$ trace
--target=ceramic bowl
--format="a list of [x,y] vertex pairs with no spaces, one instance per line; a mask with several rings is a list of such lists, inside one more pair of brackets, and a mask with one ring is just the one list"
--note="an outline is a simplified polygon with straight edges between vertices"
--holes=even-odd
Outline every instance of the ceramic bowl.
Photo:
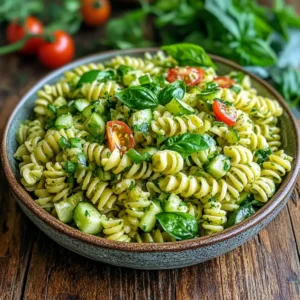
[[36,97],[36,92],[46,84],[53,84],[62,76],[64,72],[86,63],[106,61],[117,55],[142,56],[144,52],[154,52],[158,49],[136,49],[124,51],[112,51],[91,56],[74,62],[50,74],[35,85],[21,100],[10,117],[5,130],[2,147],[2,155],[4,170],[16,200],[24,212],[33,222],[39,228],[48,236],[59,244],[81,255],[91,259],[108,263],[114,265],[140,269],[168,269],[188,266],[208,260],[223,254],[241,245],[250,239],[266,226],[269,222],[273,220],[285,205],[293,189],[299,169],[299,137],[297,125],[295,120],[283,99],[274,89],[265,82],[257,77],[244,71],[241,67],[234,63],[225,59],[210,55],[217,66],[220,75],[233,71],[243,71],[251,77],[252,84],[261,95],[275,99],[283,106],[283,114],[278,121],[281,128],[283,149],[294,158],[291,170],[284,179],[280,187],[272,199],[255,214],[243,222],[216,234],[189,240],[169,243],[155,244],[144,244],[116,242],[86,234],[62,223],[37,205],[32,198],[21,185],[18,167],[13,155],[17,147],[17,143],[15,138],[17,129],[20,122],[26,119],[31,115]]

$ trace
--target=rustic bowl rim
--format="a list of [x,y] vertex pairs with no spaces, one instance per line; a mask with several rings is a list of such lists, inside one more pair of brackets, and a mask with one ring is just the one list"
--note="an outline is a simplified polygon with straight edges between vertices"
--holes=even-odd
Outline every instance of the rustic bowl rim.
[[244,73],[248,75],[269,91],[273,96],[281,105],[293,124],[292,128],[296,137],[296,157],[294,157],[291,171],[287,174],[275,195],[260,209],[252,216],[244,221],[221,232],[215,234],[188,240],[164,243],[128,243],[112,241],[99,237],[84,233],[61,222],[36,204],[32,198],[17,180],[9,163],[7,150],[6,148],[9,128],[16,113],[24,104],[31,95],[33,90],[39,85],[45,84],[53,78],[63,74],[66,71],[80,65],[95,62],[106,57],[141,54],[148,52],[158,51],[160,48],[138,48],[140,49],[120,50],[115,50],[107,51],[85,57],[77,60],[61,68],[52,72],[34,85],[22,98],[11,114],[4,131],[1,149],[1,154],[4,172],[12,189],[24,206],[36,216],[40,220],[61,233],[85,243],[95,246],[116,250],[131,252],[168,252],[190,250],[197,248],[203,248],[223,241],[234,237],[250,229],[260,223],[278,207],[288,194],[295,184],[300,167],[300,153],[299,130],[295,118],[292,114],[282,96],[272,87],[262,79],[245,70],[239,65],[227,59],[214,55],[209,55],[213,60],[220,62],[236,70]]

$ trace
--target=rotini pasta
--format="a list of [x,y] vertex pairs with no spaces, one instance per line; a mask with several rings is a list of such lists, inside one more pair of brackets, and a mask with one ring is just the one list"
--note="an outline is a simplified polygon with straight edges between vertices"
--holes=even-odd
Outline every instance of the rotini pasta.
[[[32,193],[37,204],[65,223],[75,224],[79,230],[117,242],[161,243],[217,233],[234,223],[233,219],[245,205],[256,205],[267,202],[273,195],[285,176],[292,169],[292,158],[282,150],[281,130],[278,124],[282,109],[278,102],[260,95],[251,85],[250,77],[235,73],[218,76],[210,64],[205,69],[179,65],[176,59],[160,51],[156,54],[146,53],[144,57],[118,56],[105,63],[89,63],[68,71],[56,83],[46,84],[37,92],[33,119],[22,122],[17,131],[16,138],[19,145],[14,155],[19,163],[21,182],[26,190]],[[183,230],[169,229],[177,226],[180,219],[191,223],[187,237],[182,235]],[[167,219],[173,226],[166,226]]]

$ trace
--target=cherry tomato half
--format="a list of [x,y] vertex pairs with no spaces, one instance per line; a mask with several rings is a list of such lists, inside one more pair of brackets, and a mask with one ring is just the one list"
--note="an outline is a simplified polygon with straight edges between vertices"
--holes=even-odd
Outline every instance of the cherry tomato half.
[[218,84],[219,87],[224,88],[228,88],[232,87],[235,83],[235,81],[229,78],[225,77],[217,77],[213,79],[214,82]]
[[110,16],[111,12],[111,6],[109,1],[107,0],[82,0],[81,3],[81,12],[83,17],[84,23],[90,26],[95,26],[100,25],[107,21]]
[[[17,42],[22,39],[25,35],[26,33],[37,34],[42,34],[43,32],[43,26],[41,22],[37,19],[34,17],[30,16],[26,18],[24,25],[21,25],[15,22],[9,24],[6,30],[6,37],[9,43],[12,44]],[[19,51],[26,54],[35,54],[37,51],[40,45],[44,42],[42,38],[33,37],[33,38],[28,39],[23,48]]]
[[214,100],[213,105],[213,111],[215,116],[217,120],[223,122],[229,126],[233,126],[236,122],[237,118],[237,111],[235,107],[227,105],[222,102],[218,100]]
[[65,32],[60,30],[58,30],[53,33],[54,38],[54,42],[46,42],[39,47],[38,52],[38,56],[40,61],[46,66],[50,68],[57,68],[71,61],[74,56],[75,48],[73,40],[71,36]]
[[106,134],[108,142],[109,149],[112,151],[116,148],[118,148],[122,153],[126,153],[130,148],[134,148],[135,144],[132,132],[128,125],[121,121],[108,121],[106,125]]
[[177,80],[181,80],[185,82],[187,86],[193,86],[201,82],[204,76],[205,76],[205,72],[203,69],[194,67],[187,67],[181,68],[175,67],[177,68],[172,68],[168,71],[167,78],[168,82],[173,82]]

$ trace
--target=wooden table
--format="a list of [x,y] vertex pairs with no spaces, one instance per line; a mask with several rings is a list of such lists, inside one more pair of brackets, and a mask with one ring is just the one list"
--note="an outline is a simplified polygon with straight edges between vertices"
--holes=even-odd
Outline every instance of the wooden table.
[[[0,167],[0,299],[57,299],[61,300],[98,299],[207,299],[211,300],[224,299],[264,299],[300,299],[300,200],[300,181],[287,205],[276,219],[270,225],[251,241],[231,252],[208,262],[182,269],[161,271],[139,271],[111,266],[86,259],[63,248],[52,241],[36,228],[25,216],[10,195],[9,188]],[[33,58],[21,57],[16,54],[0,58],[0,137],[3,132],[4,126],[10,114],[22,95],[34,85],[36,81],[48,72]],[[83,32],[78,37],[77,42],[83,41],[87,34],[97,39],[97,31]]]

